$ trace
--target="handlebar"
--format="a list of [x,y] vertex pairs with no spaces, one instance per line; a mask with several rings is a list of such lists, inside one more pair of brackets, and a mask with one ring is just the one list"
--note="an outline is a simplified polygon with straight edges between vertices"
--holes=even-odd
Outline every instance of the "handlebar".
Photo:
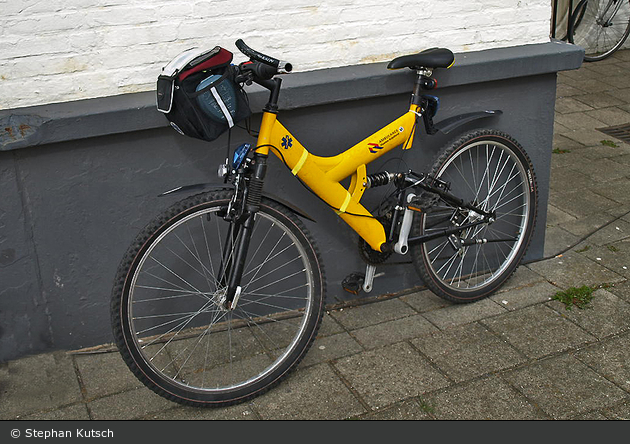
[[[266,55],[255,50],[254,50],[245,44],[242,39],[238,39],[235,43],[237,48],[245,55],[249,57],[251,61],[256,61],[275,69],[274,75],[277,73],[287,73],[292,71],[292,64]],[[262,68],[260,70],[264,70],[266,75],[270,74],[270,70]]]

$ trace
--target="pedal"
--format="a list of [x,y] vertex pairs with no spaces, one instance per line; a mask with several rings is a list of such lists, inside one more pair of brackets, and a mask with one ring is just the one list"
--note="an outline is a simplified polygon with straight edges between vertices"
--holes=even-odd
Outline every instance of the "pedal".
[[419,194],[412,198],[408,205],[408,208],[414,211],[427,213],[431,213],[434,207],[439,203],[440,199],[439,195],[427,191],[423,191],[419,193]]
[[358,295],[362,288],[365,280],[365,274],[357,272],[355,272],[346,277],[342,282],[342,288],[346,291],[355,295]]

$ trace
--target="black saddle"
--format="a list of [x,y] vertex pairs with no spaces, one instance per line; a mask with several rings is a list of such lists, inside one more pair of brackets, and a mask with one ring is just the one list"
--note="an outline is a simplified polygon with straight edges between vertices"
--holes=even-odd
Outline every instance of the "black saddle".
[[410,55],[398,57],[389,62],[387,66],[388,69],[398,69],[407,67],[412,69],[427,68],[448,68],[454,63],[454,55],[450,50],[443,48],[430,48],[413,55]]

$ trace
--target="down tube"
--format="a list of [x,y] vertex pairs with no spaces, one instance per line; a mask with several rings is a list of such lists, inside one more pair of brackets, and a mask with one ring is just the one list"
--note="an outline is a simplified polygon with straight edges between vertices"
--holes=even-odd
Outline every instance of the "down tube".
[[300,178],[310,189],[329,205],[337,210],[337,214],[367,242],[373,249],[380,251],[381,247],[387,240],[384,228],[380,222],[372,217],[371,213],[353,197],[349,191],[337,181],[330,178],[327,174],[340,160],[333,157],[321,157],[311,154],[281,123],[274,119],[269,132],[260,132],[258,143],[261,148],[268,144],[274,147],[271,151],[283,160],[293,174]]

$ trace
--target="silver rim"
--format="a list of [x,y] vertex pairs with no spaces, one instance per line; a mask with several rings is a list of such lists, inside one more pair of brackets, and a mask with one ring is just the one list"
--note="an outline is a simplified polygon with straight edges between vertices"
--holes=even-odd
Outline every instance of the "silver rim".
[[219,208],[213,207],[192,214],[175,223],[159,236],[143,255],[133,276],[128,303],[128,320],[135,345],[142,358],[158,375],[185,390],[207,393],[232,390],[255,383],[277,369],[295,348],[305,329],[312,309],[313,287],[313,271],[303,246],[285,224],[267,213],[258,212],[242,282],[242,289],[235,310],[226,310],[221,299],[225,292],[219,281],[219,269],[228,231],[228,224],[216,214]]
[[630,2],[626,0],[589,0],[586,5],[583,17],[575,26],[573,38],[573,43],[584,48],[586,57],[602,58],[615,51],[624,41],[627,35],[630,18]]
[[[461,236],[442,238],[425,243],[422,250],[429,272],[445,286],[461,292],[471,292],[490,285],[497,280],[514,261],[524,241],[523,233],[527,232],[530,207],[527,173],[521,162],[513,152],[504,145],[493,141],[479,141],[455,153],[437,172],[437,177],[452,184],[451,192],[469,202],[473,201],[485,211],[496,212],[496,220],[490,224],[481,224],[463,231]],[[475,213],[442,204],[423,217],[423,231],[428,234],[442,229],[473,222],[479,217]],[[465,246],[457,242],[474,239],[484,243]]]

